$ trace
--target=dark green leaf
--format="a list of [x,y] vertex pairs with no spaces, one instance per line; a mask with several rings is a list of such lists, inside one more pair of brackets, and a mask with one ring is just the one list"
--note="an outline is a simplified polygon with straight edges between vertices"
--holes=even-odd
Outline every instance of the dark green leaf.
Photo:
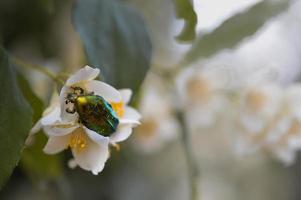
[[11,174],[14,168],[17,164],[20,158],[21,154],[24,144],[26,138],[29,132],[31,126],[32,112],[30,108],[19,89],[17,84],[15,71],[9,60],[8,55],[0,47],[0,83],[1,87],[0,102],[0,156],[1,160],[0,165],[0,188]]
[[186,42],[191,41],[195,39],[196,34],[197,16],[190,1],[188,0],[173,0],[175,5],[176,10],[176,14],[178,18],[181,18],[185,20],[185,25],[182,31],[177,37],[178,40],[181,41]]
[[40,131],[32,138],[34,143],[30,146],[25,148],[22,155],[21,162],[21,166],[25,171],[31,178],[33,180],[38,180],[48,178],[53,178],[57,177],[62,174],[63,169],[62,160],[62,156],[58,154],[54,155],[50,155],[43,153],[43,149],[47,141],[47,137],[45,135],[42,131]]
[[[32,137],[32,144],[24,149],[21,160],[21,166],[30,177],[34,180],[56,177],[60,175],[62,171],[62,160],[60,155],[48,155],[43,152],[43,149],[47,141],[47,137],[41,131]],[[34,112],[33,117],[33,121],[36,122],[40,119],[44,108],[43,103],[35,94],[32,90],[27,80],[19,73],[18,76],[18,81],[20,88],[22,91],[24,96],[31,106]]]
[[76,0],[73,20],[76,28],[83,42],[89,61],[92,66],[100,68],[102,77],[107,82],[118,88],[123,88],[127,87],[136,90],[141,84],[150,65],[151,53],[151,42],[144,22],[141,16],[135,10],[124,3],[116,0]]
[[187,64],[194,62],[201,58],[210,56],[226,48],[232,48],[236,46],[242,40],[247,37],[252,35],[265,24],[266,21],[280,13],[288,7],[289,1],[278,1],[274,2],[268,1],[263,1],[258,3],[251,8],[247,11],[243,13],[238,14],[225,21],[222,25],[217,28],[211,33],[204,35],[193,45],[190,51],[185,55],[184,63]]
[[32,90],[28,82],[24,77],[22,74],[18,73],[17,78],[18,84],[23,94],[23,95],[27,101],[31,106],[33,110],[33,120],[32,120],[34,123],[38,121],[42,114],[44,106],[42,100],[36,96],[36,95]]

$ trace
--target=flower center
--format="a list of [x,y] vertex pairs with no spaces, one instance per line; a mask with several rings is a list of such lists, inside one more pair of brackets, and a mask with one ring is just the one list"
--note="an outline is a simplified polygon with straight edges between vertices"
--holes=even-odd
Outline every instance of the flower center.
[[254,90],[250,91],[247,95],[246,99],[247,103],[247,105],[249,105],[251,109],[255,111],[259,111],[263,108],[266,103],[267,100],[266,95],[259,91]]
[[187,92],[188,96],[196,103],[199,102],[203,103],[207,103],[210,99],[211,95],[211,87],[207,80],[204,79],[199,77],[194,77],[187,81]]
[[75,131],[71,136],[70,140],[69,141],[69,146],[77,151],[81,151],[83,149],[87,146],[87,138],[86,134],[82,131]]
[[121,101],[116,103],[114,102],[112,102],[110,103],[113,109],[119,118],[123,117],[125,112],[124,103]]

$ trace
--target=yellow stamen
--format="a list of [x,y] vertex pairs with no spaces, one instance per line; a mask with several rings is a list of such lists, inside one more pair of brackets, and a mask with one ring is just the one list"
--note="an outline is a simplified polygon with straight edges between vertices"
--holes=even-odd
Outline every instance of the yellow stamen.
[[121,102],[116,102],[118,103],[112,102],[110,103],[113,109],[117,115],[119,117],[123,117],[123,116],[125,112],[124,104],[121,100]]
[[73,133],[69,141],[69,146],[77,151],[80,151],[84,149],[87,145],[87,138],[86,134],[82,131],[77,131]]
[[52,125],[53,128],[70,128],[74,126],[74,124],[55,124],[57,125]]

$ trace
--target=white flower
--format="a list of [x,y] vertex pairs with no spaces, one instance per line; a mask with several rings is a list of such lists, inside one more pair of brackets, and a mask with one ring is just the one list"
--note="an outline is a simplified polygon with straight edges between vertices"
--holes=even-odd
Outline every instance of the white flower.
[[192,67],[190,67],[183,70],[179,75],[176,80],[178,96],[178,101],[180,101],[181,107],[185,109],[187,116],[187,121],[191,122],[195,125],[200,126],[201,128],[210,126],[214,124],[217,120],[218,115],[227,102],[224,94],[228,80],[227,81],[228,77],[224,70],[219,68],[213,69],[207,69]]
[[282,99],[281,98],[282,94],[282,90],[277,85],[273,84],[263,84],[259,85],[255,85],[244,88],[242,90],[240,98],[239,113],[239,120],[243,128],[248,132],[256,134],[261,131],[271,118],[274,117],[279,110]]
[[[94,69],[87,66],[78,71],[68,79],[59,96],[55,92],[50,105],[43,114],[43,116],[33,128],[31,132],[35,133],[41,126],[47,135],[49,139],[43,151],[48,154],[55,154],[69,147],[71,148],[74,157],[73,166],[78,165],[83,169],[91,171],[95,175],[102,171],[105,163],[109,156],[109,144],[113,145],[126,139],[130,136],[133,127],[139,124],[140,114],[134,109],[127,105],[131,96],[131,90],[127,89],[117,90],[105,83],[100,81],[94,80],[99,74],[99,69]],[[85,95],[96,95],[100,96],[111,106],[113,115],[117,117],[119,122],[114,133],[106,133],[92,128],[88,128],[84,122],[88,121],[89,124],[89,119],[82,119],[79,112],[76,109],[74,102],[71,102],[73,97],[78,102],[86,105]],[[90,123],[95,124],[95,120]],[[94,107],[93,113],[97,107]],[[98,107],[96,109],[103,109]]]
[[253,152],[257,150],[261,150],[275,156],[278,159],[288,165],[292,164],[294,161],[296,156],[296,152],[301,149],[301,108],[300,110],[301,102],[301,85],[293,85],[284,90],[282,90],[275,85],[267,85],[259,87],[258,86],[246,91],[242,99],[240,113],[238,117],[240,124],[240,128],[241,134],[238,141],[238,149],[240,154],[243,154]]
[[263,84],[259,84],[248,86],[243,88],[239,97],[238,113],[237,118],[238,128],[235,128],[240,132],[236,145],[236,149],[239,154],[244,154],[256,151],[264,145],[268,129],[273,125],[275,116],[276,116],[280,109],[282,101],[282,91],[277,85],[273,84],[261,83]]
[[141,125],[135,130],[132,141],[134,143],[133,147],[138,151],[144,153],[152,153],[156,152],[160,150],[168,143],[174,140],[178,136],[179,132],[179,126],[177,121],[173,115],[170,101],[168,92],[164,86],[164,82],[156,76],[152,74],[149,74],[146,80],[146,83],[143,89],[142,97],[139,103],[139,111],[143,116]]
[[275,120],[275,124],[268,133],[266,141],[268,149],[271,152],[279,159],[288,165],[292,164],[295,159],[297,151],[301,149],[301,88],[301,84],[296,84],[298,85],[293,85],[288,88],[287,89],[284,94],[284,101],[283,106],[281,111],[278,115],[278,119]]

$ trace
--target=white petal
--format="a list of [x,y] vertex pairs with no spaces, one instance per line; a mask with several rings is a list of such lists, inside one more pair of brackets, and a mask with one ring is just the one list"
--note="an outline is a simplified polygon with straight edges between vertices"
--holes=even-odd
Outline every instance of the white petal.
[[119,92],[121,93],[122,99],[122,100],[125,105],[128,104],[131,98],[132,94],[132,90],[130,89],[120,89]]
[[34,125],[30,131],[29,135],[32,135],[38,132],[38,130],[39,132],[42,127],[41,120],[38,120],[35,125]]
[[98,142],[98,143],[95,142],[88,138],[87,145],[84,149],[77,151],[76,149],[72,149],[72,152],[76,162],[80,167],[86,170],[91,171],[95,175],[96,175],[103,170],[105,163],[109,157],[109,152],[108,143],[103,140],[102,143]]
[[127,124],[131,124],[129,125],[135,126],[141,124],[139,121],[130,119],[119,119],[119,120],[120,125]]
[[131,135],[132,131],[132,126],[130,125],[120,125],[119,127],[118,125],[117,131],[110,136],[110,141],[111,143],[115,143],[120,142],[125,140]]
[[105,144],[107,144],[107,146],[109,142],[109,138],[101,135],[85,127],[83,127],[84,130],[90,139],[95,142],[102,145]]
[[53,136],[49,137],[48,141],[46,145],[43,150],[45,153],[50,154],[55,154],[60,152],[67,148],[69,143],[70,137],[72,135],[67,135],[63,136]]
[[61,115],[60,107],[55,107],[51,112],[41,118],[41,123],[43,126],[48,125],[55,124],[53,123],[57,122],[61,120],[60,114]]
[[276,157],[280,160],[287,166],[292,165],[294,163],[296,156],[296,152],[291,150],[287,148],[283,148],[281,147],[278,149],[274,149],[273,151]]
[[[68,134],[72,132],[80,126],[77,124],[72,125],[66,124],[57,124],[57,126],[53,125],[44,126],[43,129],[45,133],[49,136],[63,136]],[[63,129],[63,126],[67,126],[65,127]]]
[[85,86],[88,92],[94,92],[94,94],[102,96],[106,101],[111,102],[120,102],[122,99],[120,92],[113,87],[105,83],[100,81],[99,81],[94,80],[87,82]]
[[157,130],[161,133],[160,135],[162,139],[162,140],[169,141],[173,140],[175,138],[179,135],[179,130],[180,130],[178,122],[175,118],[170,117],[165,119],[163,120],[165,121],[159,121],[159,130]]
[[134,121],[135,123],[139,123],[139,121],[141,118],[141,116],[134,108],[126,106],[125,108],[125,112],[121,120],[122,121]]
[[61,89],[59,97],[60,105],[61,105],[61,110],[65,110],[64,109],[62,106],[65,105],[65,101],[68,91],[69,93],[70,87],[66,86],[63,86]]
[[264,127],[265,123],[264,119],[263,119],[256,115],[245,114],[243,113],[244,114],[240,116],[240,120],[243,127],[249,132],[254,134],[260,132]]
[[78,119],[78,114],[76,113],[73,114],[69,113],[66,112],[66,109],[71,106],[72,108],[72,105],[70,104],[66,105],[65,103],[65,99],[67,95],[68,92],[71,92],[69,87],[65,86],[61,89],[60,96],[60,100],[61,116],[61,121],[68,123],[69,122],[76,122]]
[[100,71],[98,68],[92,68],[88,66],[85,66],[85,67],[81,69],[78,71],[67,80],[66,85],[69,86],[74,85],[72,84],[78,83],[84,81],[92,80],[96,78],[98,75]]
[[288,139],[288,144],[287,144],[290,149],[296,150],[300,150],[301,148],[301,137],[299,136],[294,136],[296,137],[292,137]]
[[274,127],[267,132],[266,142],[270,144],[276,143],[289,131],[289,129],[292,125],[293,120],[290,118],[288,117],[284,117],[277,122],[274,126],[272,126]]

